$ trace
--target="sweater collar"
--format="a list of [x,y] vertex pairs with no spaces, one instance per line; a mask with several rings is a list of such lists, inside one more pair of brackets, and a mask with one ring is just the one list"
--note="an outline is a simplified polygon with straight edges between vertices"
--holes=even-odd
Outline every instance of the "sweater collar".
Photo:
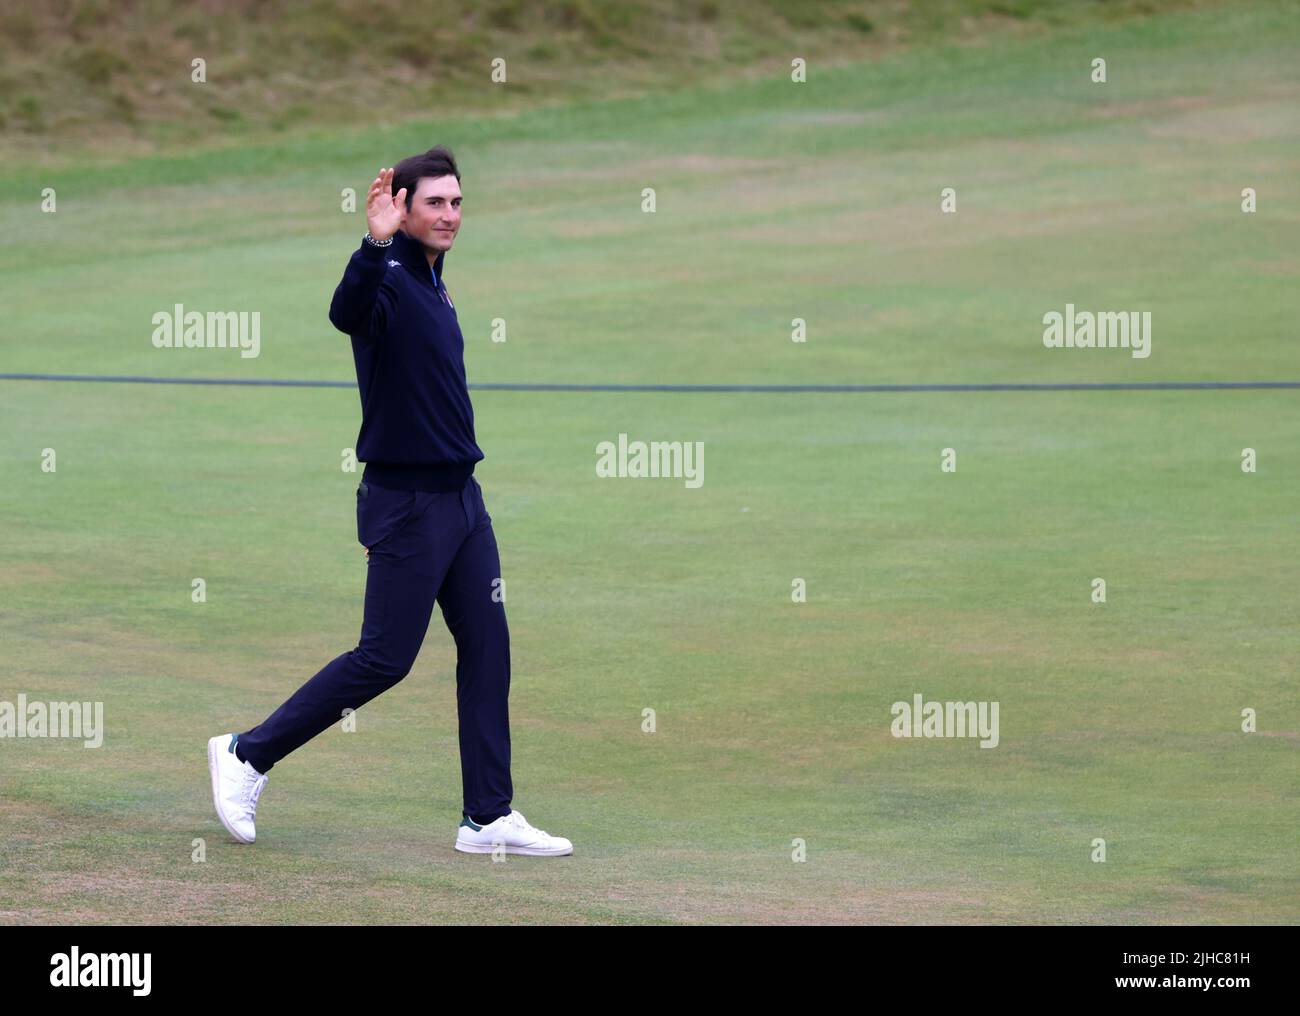
[[[402,264],[418,274],[428,278],[430,267],[423,245],[398,229],[393,236],[393,254]],[[442,251],[438,256],[433,266],[433,272],[440,287],[444,260],[446,251]]]

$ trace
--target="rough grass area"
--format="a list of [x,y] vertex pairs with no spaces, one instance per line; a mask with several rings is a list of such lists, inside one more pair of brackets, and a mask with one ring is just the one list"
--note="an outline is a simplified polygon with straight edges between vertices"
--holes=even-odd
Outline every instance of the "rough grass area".
[[[443,118],[467,110],[484,117],[571,100],[664,91],[745,73],[788,76],[791,58],[804,57],[816,68],[938,39],[974,45],[1061,25],[1102,23],[1198,4],[1184,0],[1094,0],[943,0],[919,4],[871,0],[576,0],[538,4],[514,0],[428,0],[414,5],[404,0],[208,0],[55,0],[38,4],[5,4],[0,12],[0,155],[33,161],[73,158],[88,144],[102,153],[184,148],[289,132],[296,127],[390,124],[421,117]],[[506,84],[492,82],[493,60],[505,60]],[[205,82],[192,81],[195,59],[205,61]]]

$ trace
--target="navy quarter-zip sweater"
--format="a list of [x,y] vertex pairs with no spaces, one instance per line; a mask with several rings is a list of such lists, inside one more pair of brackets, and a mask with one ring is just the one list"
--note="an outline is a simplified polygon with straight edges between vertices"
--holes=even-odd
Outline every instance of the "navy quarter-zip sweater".
[[362,478],[383,487],[435,491],[460,490],[484,455],[477,445],[463,357],[464,343],[455,312],[441,280],[445,252],[439,254],[431,272],[424,246],[398,229],[391,244],[380,248],[364,240],[352,255],[328,311],[331,324],[351,337],[362,408],[362,421],[357,442],[357,458],[367,464]]

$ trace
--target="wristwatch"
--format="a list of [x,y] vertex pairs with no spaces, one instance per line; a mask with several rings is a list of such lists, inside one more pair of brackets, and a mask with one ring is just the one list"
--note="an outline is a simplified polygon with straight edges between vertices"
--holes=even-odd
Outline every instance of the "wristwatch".
[[393,240],[391,236],[386,240],[383,241],[375,240],[368,230],[363,239],[364,241],[376,247],[386,247],[392,244]]

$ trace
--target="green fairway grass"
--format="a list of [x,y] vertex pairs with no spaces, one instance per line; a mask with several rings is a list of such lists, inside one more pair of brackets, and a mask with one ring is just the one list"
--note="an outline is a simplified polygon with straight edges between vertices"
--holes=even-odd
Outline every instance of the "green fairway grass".
[[[0,700],[103,701],[105,743],[0,739],[0,922],[448,922],[1296,923],[1300,916],[1300,636],[1300,392],[1294,390],[894,393],[474,392],[481,482],[501,552],[511,639],[514,804],[533,824],[574,841],[573,857],[491,859],[452,851],[461,802],[452,641],[436,609],[420,660],[401,683],[275,766],[258,810],[256,845],[234,844],[214,815],[204,749],[209,736],[254,726],[327,661],[356,645],[366,570],[353,507],[358,475],[339,468],[361,418],[356,390],[0,381]],[[0,172],[1,372],[351,381],[351,344],[327,322],[329,299],[366,220],[338,209],[344,187],[363,195],[378,168],[439,141],[454,148],[464,175],[464,227],[444,273],[464,333],[469,382],[805,384],[1300,380],[1296,322],[1300,213],[1300,30],[1286,6],[1243,3],[817,67],[797,86],[783,73],[638,99],[590,100],[494,120],[431,119],[107,164]],[[1151,310],[1153,351],[1044,349],[1042,316],[1069,303],[1086,310]],[[152,314],[185,309],[260,311],[262,355],[152,347]],[[1001,743],[891,737],[891,704],[924,699],[999,702]],[[705,442],[704,480],[596,478],[596,444],[628,439]],[[56,188],[58,213],[39,213],[40,188]],[[958,213],[939,213],[941,188],[957,189]],[[1094,56],[1108,60],[1108,83],[1088,81]],[[1241,213],[1242,188],[1256,188],[1259,212]],[[206,580],[207,603],[190,602],[193,578]],[[807,342],[790,341],[792,319],[807,321]]]

